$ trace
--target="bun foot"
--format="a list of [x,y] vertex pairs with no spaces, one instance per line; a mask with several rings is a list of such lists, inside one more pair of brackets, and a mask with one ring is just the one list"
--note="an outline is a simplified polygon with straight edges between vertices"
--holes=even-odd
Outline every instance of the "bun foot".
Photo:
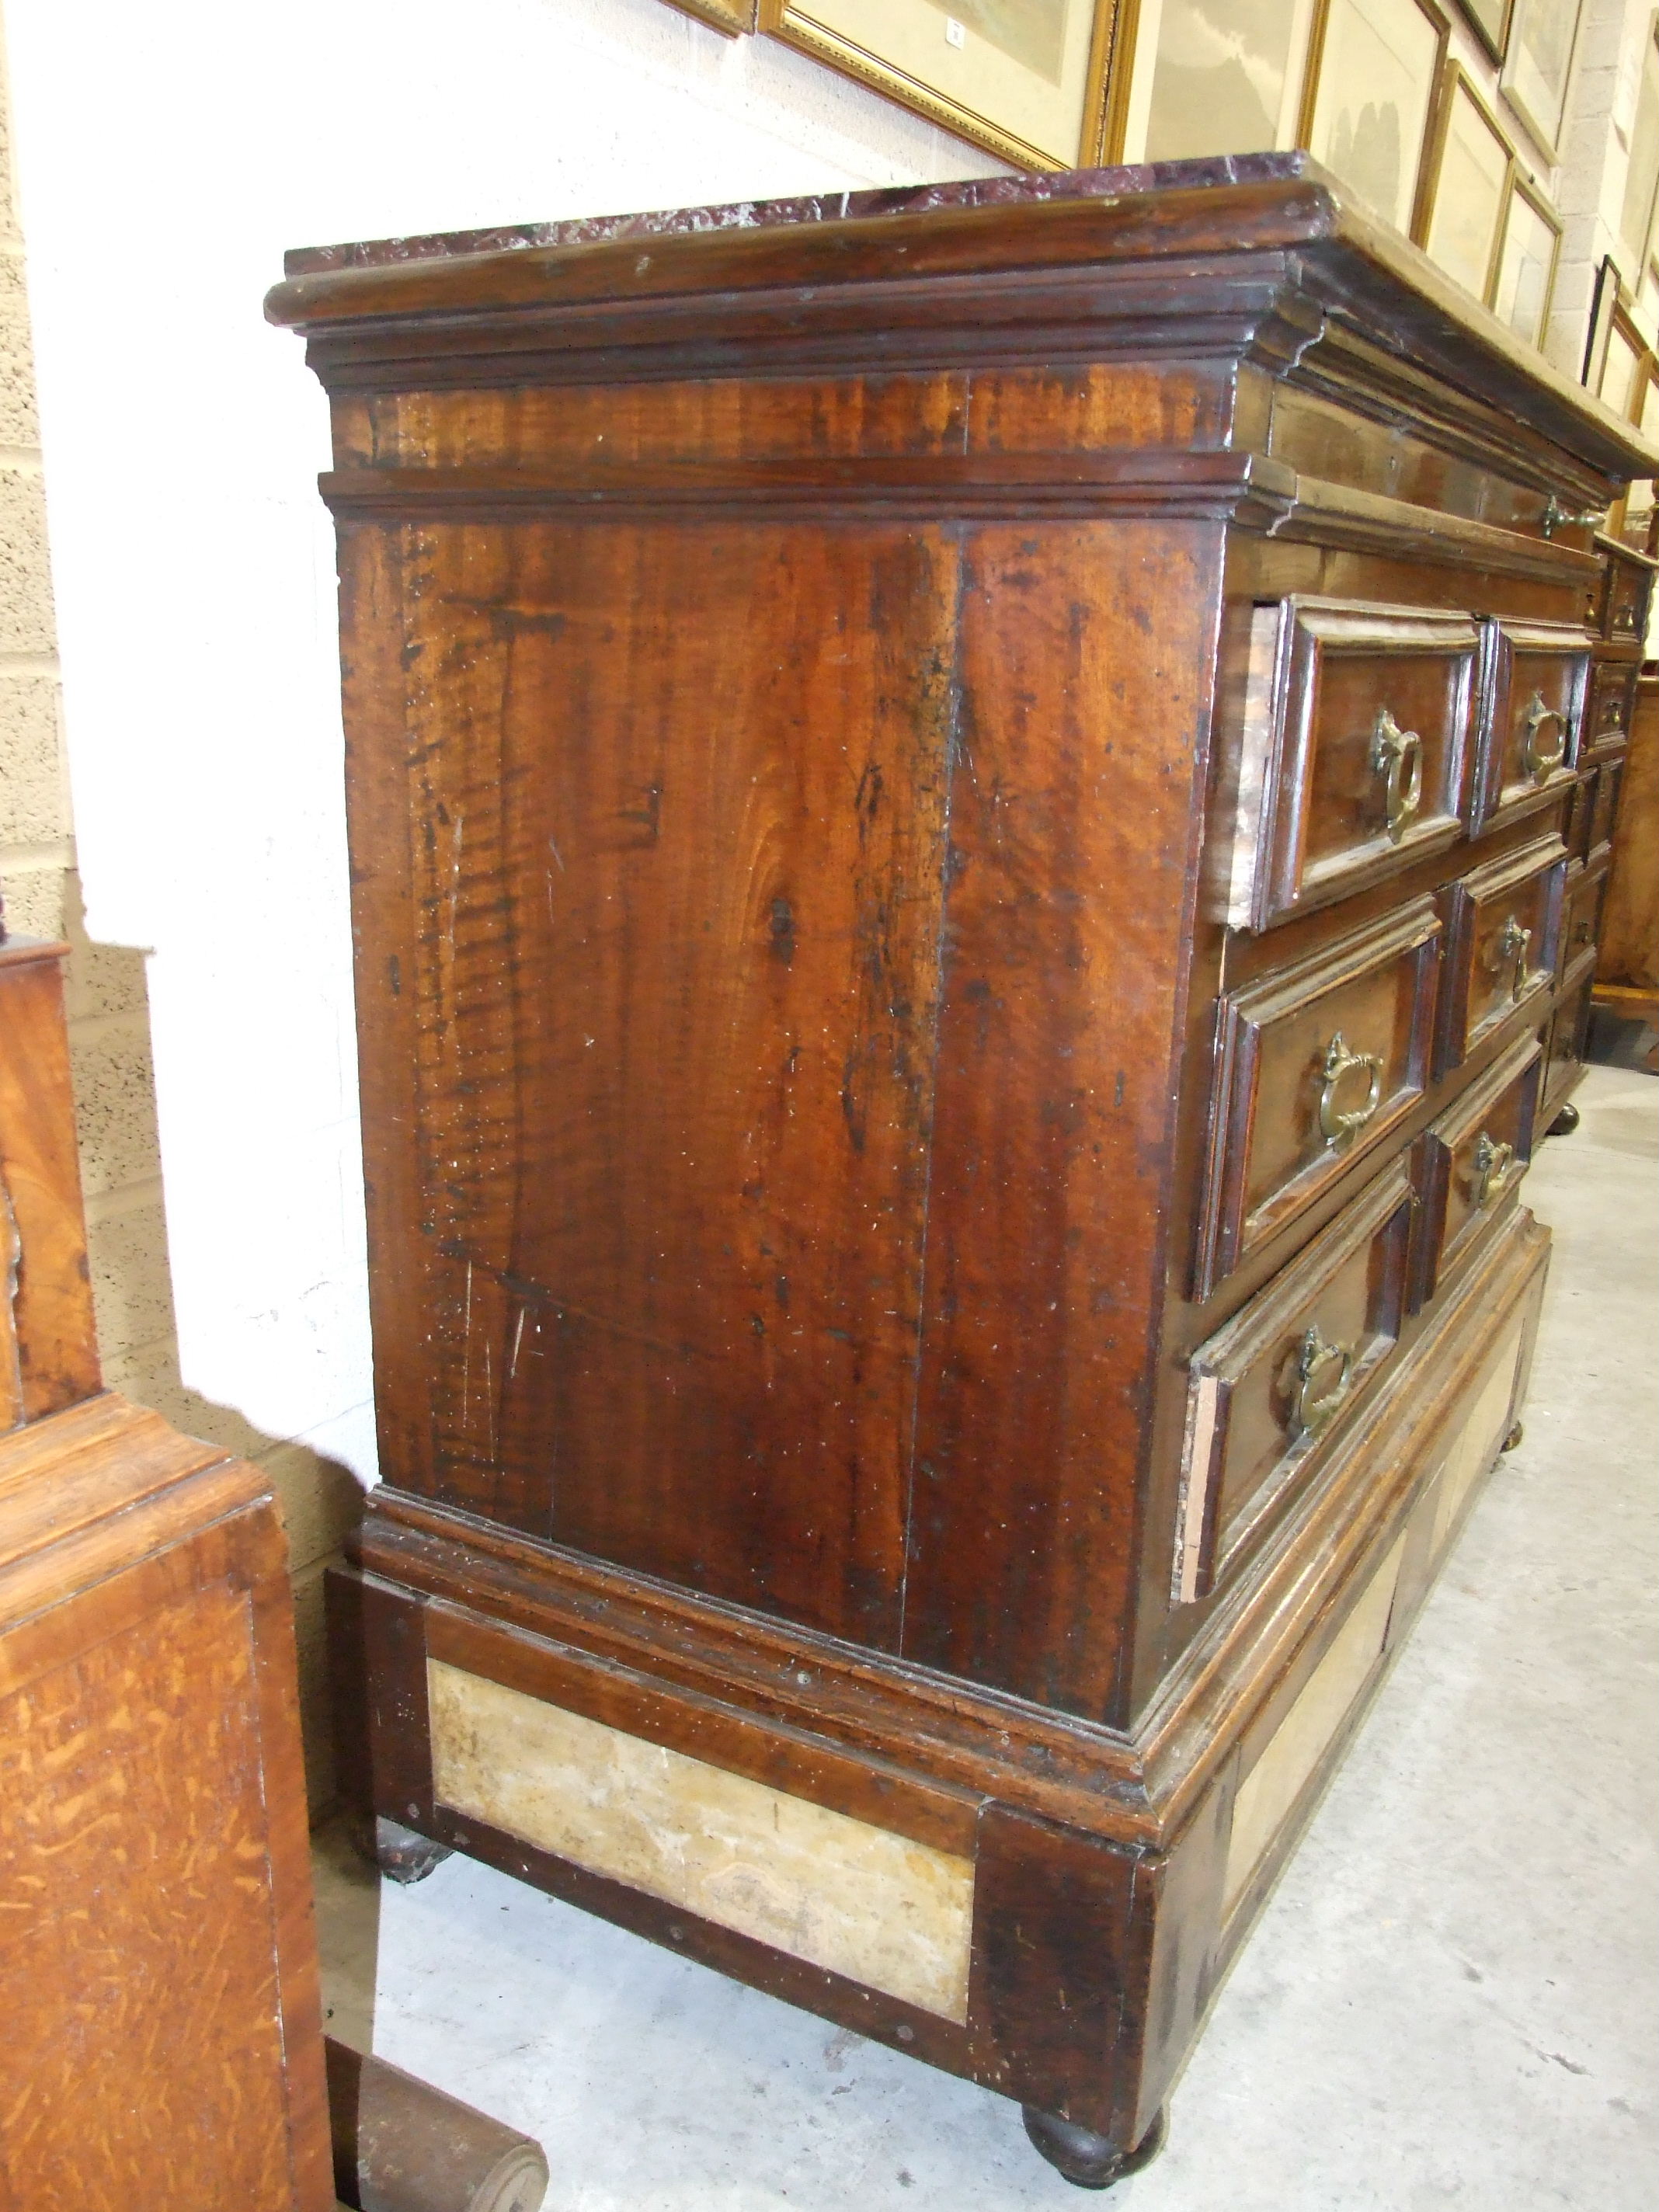
[[1160,2111],[1138,2146],[1126,2151],[1106,2136],[1081,2125],[1026,2106],[1023,2108],[1025,2130],[1035,2148],[1068,2181],[1084,2189],[1103,2190],[1147,2166],[1164,2148],[1167,2132],[1166,2114]]
[[1524,1432],[1522,1424],[1517,1420],[1513,1425],[1505,1437],[1500,1449],[1504,1453],[1511,1452],[1522,1443]]
[[1569,1135],[1578,1129],[1581,1121],[1580,1111],[1576,1105],[1570,1102],[1563,1106],[1547,1129],[1547,1134],[1553,1137]]

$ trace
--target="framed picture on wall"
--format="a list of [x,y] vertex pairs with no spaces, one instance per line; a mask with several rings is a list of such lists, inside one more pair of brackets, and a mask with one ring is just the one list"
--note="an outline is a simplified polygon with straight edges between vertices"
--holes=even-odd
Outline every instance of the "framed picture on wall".
[[1645,342],[1621,299],[1614,306],[1597,390],[1599,397],[1617,413],[1631,420],[1635,420],[1641,398],[1641,380],[1647,352]]
[[1591,301],[1581,380],[1592,392],[1599,392],[1612,333],[1613,314],[1624,292],[1620,270],[1611,256],[1605,256],[1598,268]]
[[670,4],[732,36],[751,33],[756,29],[758,0],[670,0]]
[[1042,170],[1090,165],[1101,160],[1106,130],[1106,97],[1119,0],[760,0],[760,27],[902,102],[1018,167]]
[[1484,302],[1489,301],[1497,276],[1513,164],[1513,149],[1471,80],[1460,64],[1450,63],[1443,77],[1424,179],[1421,241],[1429,255],[1444,271]]
[[1430,0],[1322,0],[1315,27],[1302,142],[1372,213],[1404,232],[1412,232],[1426,133],[1449,34],[1449,21]]
[[1110,157],[1134,162],[1287,149],[1297,143],[1316,0],[1140,0],[1133,35],[1133,53],[1119,65],[1131,69],[1121,142]]
[[1508,41],[1515,0],[1457,0],[1461,11],[1479,40],[1494,62],[1503,63]]
[[1627,163],[1618,228],[1627,264],[1638,273],[1638,289],[1649,267],[1655,223],[1656,201],[1659,199],[1659,16],[1650,22],[1643,51],[1636,105],[1630,128]]
[[1496,313],[1524,343],[1542,347],[1552,301],[1561,236],[1561,222],[1532,183],[1517,173],[1512,174],[1492,303]]
[[1516,0],[1500,88],[1551,164],[1558,161],[1583,0]]

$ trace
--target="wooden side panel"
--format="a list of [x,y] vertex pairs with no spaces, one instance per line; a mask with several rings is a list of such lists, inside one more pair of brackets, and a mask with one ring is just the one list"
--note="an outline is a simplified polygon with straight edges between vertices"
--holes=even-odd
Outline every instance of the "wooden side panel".
[[[5,2017],[7,2100],[0,2151],[6,2201],[41,2212],[127,2212],[137,2194],[153,2212],[189,2212],[230,2202],[255,2212],[319,2211],[329,2200],[314,1984],[309,2017],[283,2019],[283,1923],[298,1914],[308,1948],[309,1882],[281,1897],[271,1864],[266,1789],[285,1781],[304,1804],[299,1777],[267,1772],[262,1674],[249,1593],[221,1584],[100,1642],[89,1620],[70,1657],[0,1704],[0,2010]],[[293,2135],[289,2065],[309,2095],[304,2124]]]
[[40,1418],[94,1395],[100,1387],[81,1195],[78,1157],[58,949],[14,945],[0,947],[0,1429]]
[[1638,686],[1619,820],[1613,838],[1612,874],[1601,927],[1598,983],[1659,995],[1659,682],[1644,678]]
[[[957,553],[942,531],[624,525],[434,528],[404,581],[412,735],[405,803],[413,825],[409,951],[390,991],[412,1001],[418,1134],[399,1128],[398,1204],[377,1213],[374,1263],[386,1291],[376,1323],[400,1378],[419,1372],[428,1433],[392,1480],[604,1557],[867,1642],[897,1640],[919,1284]],[[366,1059],[382,1063],[410,1021],[365,1000]]]
[[1131,1553],[1174,1117],[1172,1109],[1203,777],[1219,534],[1199,525],[1115,524],[976,532],[963,592],[963,693],[951,804],[951,876],[928,1223],[924,1367],[919,1403],[905,1654],[1073,1711],[1103,1715],[1114,1695]]

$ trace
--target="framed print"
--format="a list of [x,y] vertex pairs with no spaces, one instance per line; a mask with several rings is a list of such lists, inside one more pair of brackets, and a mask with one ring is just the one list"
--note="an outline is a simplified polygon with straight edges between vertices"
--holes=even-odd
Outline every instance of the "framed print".
[[1135,30],[1132,70],[1122,138],[1113,158],[1136,162],[1289,149],[1297,144],[1315,0],[1140,0]]
[[1461,11],[1479,40],[1494,62],[1501,64],[1504,58],[1515,0],[1457,0]]
[[1644,281],[1649,266],[1655,217],[1656,199],[1659,198],[1659,18],[1650,22],[1644,46],[1637,101],[1630,131],[1628,160],[1619,224],[1620,238],[1628,264]]
[[1558,162],[1568,89],[1583,0],[1515,0],[1512,26],[1500,89],[1552,165]]
[[718,29],[734,36],[752,33],[757,27],[757,0],[670,0],[670,3]]
[[1423,186],[1422,242],[1431,260],[1483,302],[1489,302],[1497,273],[1513,166],[1512,148],[1461,65],[1447,64]]
[[1492,303],[1496,313],[1523,343],[1541,349],[1552,300],[1561,236],[1561,222],[1530,182],[1515,173],[1511,180]]
[[1020,167],[1041,170],[1091,165],[1103,157],[1107,87],[1119,0],[761,0],[760,27],[885,94]]
[[1375,215],[1405,232],[1411,232],[1426,132],[1449,32],[1448,20],[1429,0],[1322,0],[1309,72],[1311,80],[1301,143]]
[[1620,273],[1611,256],[1606,256],[1598,268],[1592,299],[1581,381],[1592,392],[1598,392],[1611,336],[1613,313],[1624,292]]
[[1605,403],[1625,418],[1633,421],[1641,397],[1641,380],[1647,349],[1640,332],[1622,301],[1615,304],[1597,392]]

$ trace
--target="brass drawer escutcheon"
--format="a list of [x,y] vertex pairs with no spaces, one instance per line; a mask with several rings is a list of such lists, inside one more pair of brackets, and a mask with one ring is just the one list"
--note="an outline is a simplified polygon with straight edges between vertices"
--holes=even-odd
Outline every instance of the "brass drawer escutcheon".
[[1501,1194],[1514,1179],[1517,1168],[1516,1147],[1511,1143],[1494,1140],[1487,1131],[1481,1131],[1474,1155],[1474,1203],[1477,1211],[1484,1210]]
[[[1317,1437],[1329,1424],[1348,1395],[1352,1384],[1355,1346],[1326,1340],[1316,1322],[1309,1326],[1301,1340],[1297,1357],[1290,1417],[1291,1431],[1294,1437]],[[1322,1393],[1319,1382],[1328,1380],[1334,1365],[1335,1377]]]
[[[1534,690],[1524,712],[1525,741],[1522,760],[1533,781],[1540,782],[1565,763],[1568,743],[1568,724],[1566,715],[1546,704],[1541,690]],[[1559,741],[1553,751],[1546,753],[1540,750],[1538,738],[1546,724],[1553,721],[1559,726]]]
[[1511,914],[1494,942],[1490,964],[1493,972],[1500,972],[1506,965],[1513,967],[1510,996],[1517,1002],[1522,994],[1527,972],[1526,957],[1534,932],[1522,925],[1515,915]]
[[1423,748],[1421,736],[1414,730],[1402,731],[1387,705],[1378,709],[1370,759],[1374,771],[1386,776],[1386,815],[1389,842],[1398,845],[1420,807],[1423,793]]
[[[1318,1112],[1320,1127],[1328,1148],[1336,1149],[1350,1142],[1377,1111],[1381,1098],[1382,1064],[1378,1054],[1351,1052],[1340,1031],[1334,1035],[1325,1053]],[[1367,1097],[1363,1105],[1343,1111],[1336,1104],[1338,1088],[1350,1072],[1369,1070],[1370,1079]]]

